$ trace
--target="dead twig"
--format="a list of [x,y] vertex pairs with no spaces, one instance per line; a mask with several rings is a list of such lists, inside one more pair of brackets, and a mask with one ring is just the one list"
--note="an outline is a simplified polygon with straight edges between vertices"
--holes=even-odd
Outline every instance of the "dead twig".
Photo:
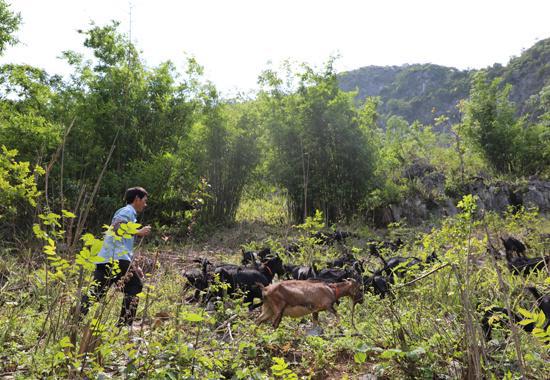
[[225,330],[226,326],[230,324],[238,315],[236,314],[234,314],[217,327],[214,331],[214,333],[220,332],[224,330]]
[[401,285],[395,287],[396,290],[404,287],[407,286],[411,285],[416,282],[432,274],[437,271],[450,265],[451,264],[447,263],[443,265],[438,267],[427,273],[411,281]]

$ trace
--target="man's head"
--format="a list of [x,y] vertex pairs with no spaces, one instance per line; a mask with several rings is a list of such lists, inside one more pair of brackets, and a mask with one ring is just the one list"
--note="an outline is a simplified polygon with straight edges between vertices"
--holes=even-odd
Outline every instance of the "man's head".
[[147,199],[148,193],[144,188],[140,187],[133,187],[128,189],[127,188],[125,195],[125,199],[127,204],[131,204],[137,212],[142,212],[147,205]]

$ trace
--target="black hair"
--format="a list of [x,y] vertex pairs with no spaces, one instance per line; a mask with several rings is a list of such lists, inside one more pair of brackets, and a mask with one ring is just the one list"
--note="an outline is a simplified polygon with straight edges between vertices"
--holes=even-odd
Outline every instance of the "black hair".
[[125,197],[126,203],[129,204],[133,203],[136,197],[138,197],[141,199],[148,195],[147,191],[142,187],[133,187],[126,190]]

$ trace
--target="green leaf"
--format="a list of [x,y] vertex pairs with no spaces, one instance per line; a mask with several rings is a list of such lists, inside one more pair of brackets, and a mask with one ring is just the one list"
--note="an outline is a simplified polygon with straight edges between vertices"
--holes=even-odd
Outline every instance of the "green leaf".
[[71,212],[66,210],[62,210],[62,213],[63,217],[68,218],[76,218],[76,215],[75,214]]
[[75,346],[70,342],[70,338],[68,336],[64,336],[59,342],[60,347],[64,348],[73,347]]
[[204,321],[204,319],[201,315],[194,313],[186,313],[183,315],[183,319],[190,322],[200,322]]
[[365,362],[367,357],[367,354],[364,352],[356,352],[354,355],[354,361],[359,364],[361,364]]
[[389,349],[380,354],[380,358],[385,359],[390,359],[394,357],[395,356],[402,357],[404,354],[402,350],[398,349]]
[[544,326],[546,318],[543,312],[541,311],[537,313],[536,313],[534,318],[536,325],[540,327]]
[[523,316],[527,318],[533,318],[533,314],[527,310],[520,307],[518,307],[518,312]]
[[416,360],[420,357],[426,354],[426,350],[422,347],[419,347],[407,353],[406,355],[409,359]]
[[33,227],[33,231],[36,237],[43,240],[47,239],[47,235],[46,232],[43,231],[38,224],[34,224]]

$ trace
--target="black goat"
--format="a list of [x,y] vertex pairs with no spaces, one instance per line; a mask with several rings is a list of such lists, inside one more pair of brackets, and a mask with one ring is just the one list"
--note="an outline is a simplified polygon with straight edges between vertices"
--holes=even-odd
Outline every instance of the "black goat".
[[506,257],[508,265],[509,270],[514,274],[519,274],[526,275],[536,270],[536,271],[544,269],[548,265],[550,264],[550,256],[542,257],[531,258],[519,257],[512,257],[511,252],[506,251]]
[[380,241],[373,239],[369,239],[366,244],[366,248],[371,256],[373,256],[382,259],[382,251],[389,252],[397,252],[404,244],[402,240],[399,238],[394,241]]
[[268,247],[266,247],[259,251],[257,255],[261,262],[265,262],[267,260],[272,257],[277,256],[277,255],[272,253],[271,249]]
[[515,238],[511,236],[506,239],[500,238],[502,241],[504,246],[507,253],[510,252],[510,253],[515,252],[519,258],[520,257],[526,258],[525,254],[526,248],[526,247],[522,242]]
[[312,236],[319,244],[324,245],[328,245],[326,246],[332,245],[336,242],[341,243],[345,243],[345,240],[349,237],[358,236],[355,234],[350,232],[344,231],[337,231],[331,232],[327,232],[319,231],[312,235]]
[[256,253],[252,251],[246,251],[242,248],[242,255],[241,264],[244,266],[248,266],[250,265],[256,268],[258,267],[257,256],[256,258]]
[[426,263],[433,263],[437,261],[437,262],[441,262],[441,261],[438,256],[436,252],[434,250],[431,254],[426,257],[425,262]]
[[541,295],[538,291],[536,287],[527,287],[526,289],[533,295],[536,301],[537,307],[544,313],[545,317],[545,324],[542,329],[546,330],[550,325],[550,295]]
[[391,282],[386,279],[386,277],[378,275],[373,275],[371,276],[367,276],[363,277],[363,283],[365,292],[367,290],[372,291],[375,295],[379,295],[383,299],[387,295],[394,296],[391,292],[390,285],[391,287]]
[[265,286],[269,285],[272,281],[275,274],[281,275],[284,273],[282,261],[278,255],[269,259],[257,269],[237,267],[228,266],[218,267],[215,272],[219,274],[220,280],[230,285],[228,290],[228,294],[232,295],[240,288],[245,294],[245,302],[249,302],[250,311],[260,305],[253,305],[254,298],[261,298],[261,290],[258,284]]
[[269,247],[261,249],[257,254],[252,251],[246,251],[242,248],[242,255],[241,264],[245,266],[251,266],[257,269],[261,263],[263,263],[270,258],[277,255],[274,255]]
[[348,252],[346,252],[339,257],[333,260],[329,261],[326,262],[326,266],[329,268],[343,268],[347,265],[349,266],[353,266],[353,264],[358,261],[357,260],[353,255],[352,253]]
[[300,245],[297,243],[291,243],[285,247],[285,254],[291,256],[295,253],[298,253],[300,250]]
[[420,269],[424,268],[424,264],[432,263],[436,261],[440,261],[435,251],[428,255],[424,261],[416,257],[402,257],[398,256],[390,258],[387,261],[381,256],[378,257],[384,262],[384,267],[373,274],[378,275],[384,274],[389,277],[389,280],[392,284],[394,280],[393,275],[397,275],[399,277],[403,277],[408,270],[416,265]]
[[352,268],[326,268],[319,271],[316,278],[317,279],[322,281],[331,283],[336,282],[341,282],[349,278],[360,279],[364,271],[364,269],[361,262],[357,261],[353,263]]
[[212,280],[212,276],[207,272],[208,265],[212,265],[211,264],[208,259],[204,258],[199,259],[194,259],[193,261],[201,264],[201,269],[195,268],[188,270],[183,273],[188,282],[188,283],[184,289],[185,291],[190,286],[194,287],[195,289],[194,295],[189,298],[188,297],[188,301],[198,301],[200,298],[200,292],[207,289]]
[[285,272],[290,279],[301,280],[313,279],[317,277],[317,270],[314,265],[310,266],[301,266],[289,264],[285,264],[283,267]]
[[406,258],[404,257],[393,257],[386,261],[386,266],[377,272],[384,273],[392,279],[394,274],[400,277],[404,276],[404,275],[408,268],[421,264],[423,262],[419,258],[413,257]]
[[[499,314],[503,315],[508,320],[508,309],[494,306],[484,312],[481,322],[482,328],[484,335],[485,339],[488,341],[492,339],[492,325],[489,321],[494,315]],[[518,325],[527,332],[532,332],[536,325],[532,322],[525,325]],[[511,311],[512,321],[514,323],[522,322],[523,318],[521,316]]]

